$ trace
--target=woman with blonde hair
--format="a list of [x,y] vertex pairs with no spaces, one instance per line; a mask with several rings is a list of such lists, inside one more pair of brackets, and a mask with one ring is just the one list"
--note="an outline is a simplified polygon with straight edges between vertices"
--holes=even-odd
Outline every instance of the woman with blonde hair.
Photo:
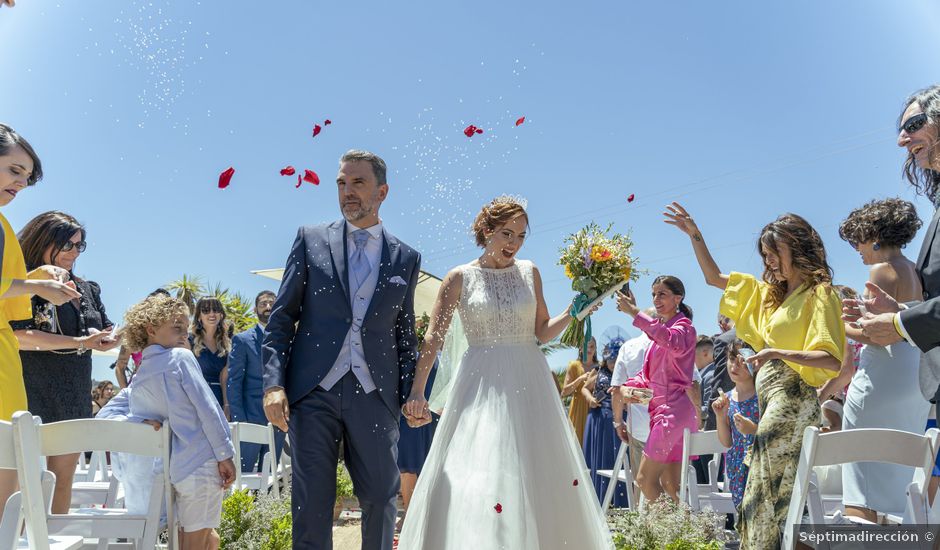
[[217,297],[204,297],[197,300],[189,338],[193,353],[199,362],[203,376],[229,420],[230,418],[225,390],[228,372],[228,357],[232,347],[229,322],[222,302]]

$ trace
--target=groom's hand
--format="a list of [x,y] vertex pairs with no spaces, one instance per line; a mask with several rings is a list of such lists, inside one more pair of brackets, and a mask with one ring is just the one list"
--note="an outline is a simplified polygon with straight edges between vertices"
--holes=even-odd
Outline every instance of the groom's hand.
[[263,405],[266,417],[269,422],[283,432],[288,432],[289,410],[288,399],[284,390],[279,388],[274,388],[265,393],[263,400]]

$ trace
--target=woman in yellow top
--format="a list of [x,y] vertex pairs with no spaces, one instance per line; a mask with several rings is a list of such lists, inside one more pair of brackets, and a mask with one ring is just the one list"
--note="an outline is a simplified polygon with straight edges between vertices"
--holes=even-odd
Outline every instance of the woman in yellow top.
[[[0,254],[2,261],[0,268],[0,421],[10,421],[14,412],[28,409],[20,359],[18,342],[9,323],[11,321],[27,319],[32,316],[30,295],[36,294],[58,305],[80,296],[72,283],[66,284],[67,271],[49,266],[43,266],[27,274],[23,255],[16,236],[8,221],[0,213]],[[0,206],[7,206],[21,190],[36,183],[43,176],[40,160],[28,142],[7,125],[0,123]],[[4,470],[0,472],[0,503],[5,503],[16,487],[16,472]]]
[[686,210],[676,202],[667,207],[665,222],[677,227],[689,236],[697,259],[708,284],[724,290],[719,312],[735,321],[738,336],[759,353],[747,359],[748,366],[755,374],[761,420],[745,463],[749,471],[737,526],[742,549],[779,549],[782,524],[786,517],[792,491],[805,427],[820,424],[820,410],[815,389],[838,375],[845,348],[845,334],[839,294],[832,286],[832,274],[820,236],[805,219],[793,214],[784,214],[763,228],[758,241],[758,249],[765,266],[761,281],[751,275],[739,273],[723,274],[713,259],[698,228]]

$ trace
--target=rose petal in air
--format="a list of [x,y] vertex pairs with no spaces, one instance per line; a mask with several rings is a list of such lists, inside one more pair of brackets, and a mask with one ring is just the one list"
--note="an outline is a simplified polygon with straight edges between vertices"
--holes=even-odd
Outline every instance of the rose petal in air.
[[321,131],[322,129],[320,125],[319,124],[315,124],[314,129],[313,127],[312,137],[316,137]]
[[500,503],[497,503],[494,507],[494,508],[497,513],[501,513],[502,511],[502,507]]
[[467,137],[472,137],[475,132],[476,128],[475,126],[471,124],[464,129],[463,132]]
[[332,124],[332,121],[330,119],[326,119],[323,124],[324,124],[324,126]]
[[483,129],[477,128],[476,128],[475,132],[478,134],[482,134],[484,131]]
[[627,202],[630,203],[632,203],[633,202],[635,198],[635,194],[630,194],[627,198]]
[[525,116],[518,118],[515,122],[515,126],[519,126],[525,122]]
[[573,482],[573,486],[577,487],[579,485],[579,481],[576,479],[574,479]]
[[231,180],[235,172],[234,167],[230,167],[222,172],[219,177],[218,186],[219,189],[224,189],[229,186]]
[[320,185],[320,180],[317,174],[313,170],[305,169],[303,179],[303,181],[306,181],[315,185]]
[[282,176],[291,176],[295,174],[295,169],[294,167],[289,165],[279,171]]
[[303,180],[301,175],[299,173],[297,176],[298,181],[295,187],[295,188],[299,188],[302,184],[302,182]]

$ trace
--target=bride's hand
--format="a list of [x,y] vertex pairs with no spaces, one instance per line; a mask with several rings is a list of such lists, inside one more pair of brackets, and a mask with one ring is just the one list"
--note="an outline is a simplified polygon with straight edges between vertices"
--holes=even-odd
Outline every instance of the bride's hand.
[[663,213],[666,218],[664,222],[677,227],[682,231],[691,237],[701,234],[694,221],[686,210],[678,202],[674,202],[666,206],[667,211]]
[[428,423],[431,419],[428,402],[423,395],[411,395],[402,408],[403,413],[410,426],[415,427]]

